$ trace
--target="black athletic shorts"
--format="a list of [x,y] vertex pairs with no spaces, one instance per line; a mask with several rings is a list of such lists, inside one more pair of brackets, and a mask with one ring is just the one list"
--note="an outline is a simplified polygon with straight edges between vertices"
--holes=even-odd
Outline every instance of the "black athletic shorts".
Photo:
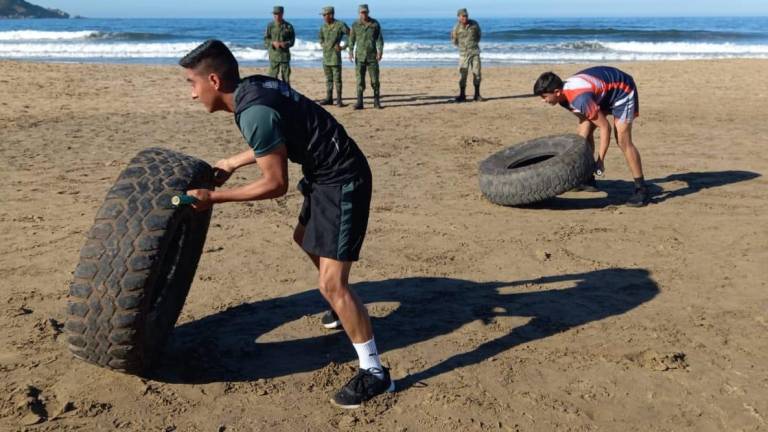
[[298,186],[305,198],[299,217],[299,223],[305,227],[302,248],[311,254],[340,261],[358,261],[360,253],[367,229],[372,191],[372,179],[370,171],[367,167],[359,178],[344,184],[328,185],[312,184],[303,179]]

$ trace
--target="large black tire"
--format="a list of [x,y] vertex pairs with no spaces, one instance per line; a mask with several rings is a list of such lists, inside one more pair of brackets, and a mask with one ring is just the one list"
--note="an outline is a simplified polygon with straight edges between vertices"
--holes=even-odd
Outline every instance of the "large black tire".
[[552,198],[579,185],[593,172],[594,162],[591,148],[583,137],[573,134],[538,138],[506,149],[492,155],[481,163],[479,169],[479,179],[481,192],[491,201],[497,204],[511,206],[528,204]]
[[173,208],[171,197],[192,188],[212,188],[212,169],[206,162],[174,151],[160,148],[150,148],[139,153],[121,174],[107,195],[83,246],[70,288],[66,328],[69,347],[76,357],[101,366],[128,373],[141,374],[149,368],[162,349],[179,316],[194,276],[207,234],[211,212],[196,213],[189,207]]

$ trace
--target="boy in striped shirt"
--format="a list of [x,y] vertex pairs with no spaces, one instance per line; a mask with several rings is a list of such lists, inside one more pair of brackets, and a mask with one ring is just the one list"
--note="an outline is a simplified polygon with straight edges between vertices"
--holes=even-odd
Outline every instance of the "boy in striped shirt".
[[[594,149],[594,130],[600,128],[600,143],[596,164],[596,174],[602,175],[604,171],[604,160],[609,146],[612,128],[616,136],[618,144],[624,155],[634,179],[635,191],[627,202],[628,206],[638,207],[645,206],[650,199],[644,179],[640,154],[632,142],[632,122],[639,114],[639,104],[637,88],[633,79],[630,75],[616,68],[604,66],[599,66],[584,70],[564,81],[552,72],[546,72],[539,77],[534,86],[534,94],[541,96],[543,100],[551,105],[560,105],[572,112],[579,118],[578,133],[585,138]],[[593,175],[582,189],[596,191],[596,182]],[[607,118],[608,114],[613,116],[613,126]]]

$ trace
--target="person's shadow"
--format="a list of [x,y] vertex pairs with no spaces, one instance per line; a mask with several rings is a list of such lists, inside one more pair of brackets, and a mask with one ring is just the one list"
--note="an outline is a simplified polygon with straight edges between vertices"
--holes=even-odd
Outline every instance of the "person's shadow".
[[[497,338],[489,338],[474,349],[464,352],[457,346],[445,347],[451,354],[437,363],[407,377],[397,377],[400,390],[453,369],[478,363],[521,344],[534,341],[587,323],[622,314],[654,298],[660,290],[646,270],[619,268],[509,282],[477,282],[447,278],[419,277],[358,283],[353,287],[370,309],[380,302],[396,303],[397,307],[385,316],[372,319],[378,347],[385,360],[387,351],[424,342],[452,332],[476,320],[489,324],[497,317],[513,316],[530,317],[530,321]],[[259,337],[282,325],[325,311],[328,306],[316,289],[292,295],[241,305],[177,327],[159,365],[149,376],[157,381],[191,383],[247,381],[321,369],[331,361],[346,362],[356,358],[344,331],[329,332],[323,335],[276,342],[259,342]],[[320,326],[318,318],[303,324]]]
[[[449,104],[455,104],[454,99],[456,95],[437,96],[433,95],[413,95],[409,97],[395,98],[382,97],[382,103],[384,103],[389,107],[412,107],[436,105]],[[518,95],[508,95],[483,98],[485,102],[500,100],[518,99],[531,98],[535,96],[530,94],[520,94]],[[472,104],[472,94],[467,94],[467,101],[459,105]]]
[[[700,192],[702,190],[752,180],[761,176],[757,173],[748,171],[728,170],[730,171],[694,172],[673,174],[666,177],[647,180],[650,196],[650,203],[658,204],[671,199],[685,196]],[[606,196],[594,197],[593,193],[580,193],[578,198],[571,195],[567,197],[560,196],[524,206],[528,208],[552,209],[565,210],[597,209],[615,205],[623,205],[632,193],[634,186],[634,182],[621,180],[597,180],[598,189]],[[679,185],[672,183],[684,183]]]

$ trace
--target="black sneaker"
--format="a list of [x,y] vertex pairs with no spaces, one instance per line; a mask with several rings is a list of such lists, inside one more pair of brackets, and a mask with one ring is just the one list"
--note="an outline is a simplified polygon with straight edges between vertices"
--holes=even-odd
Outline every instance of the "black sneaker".
[[634,194],[630,197],[626,203],[627,206],[632,207],[641,207],[646,206],[649,202],[649,196],[647,188],[644,187],[640,188],[636,188]]
[[580,185],[572,189],[572,191],[577,192],[599,192],[596,181],[595,177],[596,176],[592,175]]
[[328,329],[337,329],[342,327],[341,321],[339,319],[336,313],[331,310],[327,310],[323,315],[321,319],[322,326]]
[[375,376],[372,371],[378,372],[378,370],[367,370],[359,369],[357,374],[346,384],[341,388],[331,400],[333,404],[339,407],[347,409],[352,409],[360,407],[362,403],[386,392],[394,392],[395,388],[395,382],[391,380],[389,372],[387,368],[383,368],[384,379],[380,379]]

